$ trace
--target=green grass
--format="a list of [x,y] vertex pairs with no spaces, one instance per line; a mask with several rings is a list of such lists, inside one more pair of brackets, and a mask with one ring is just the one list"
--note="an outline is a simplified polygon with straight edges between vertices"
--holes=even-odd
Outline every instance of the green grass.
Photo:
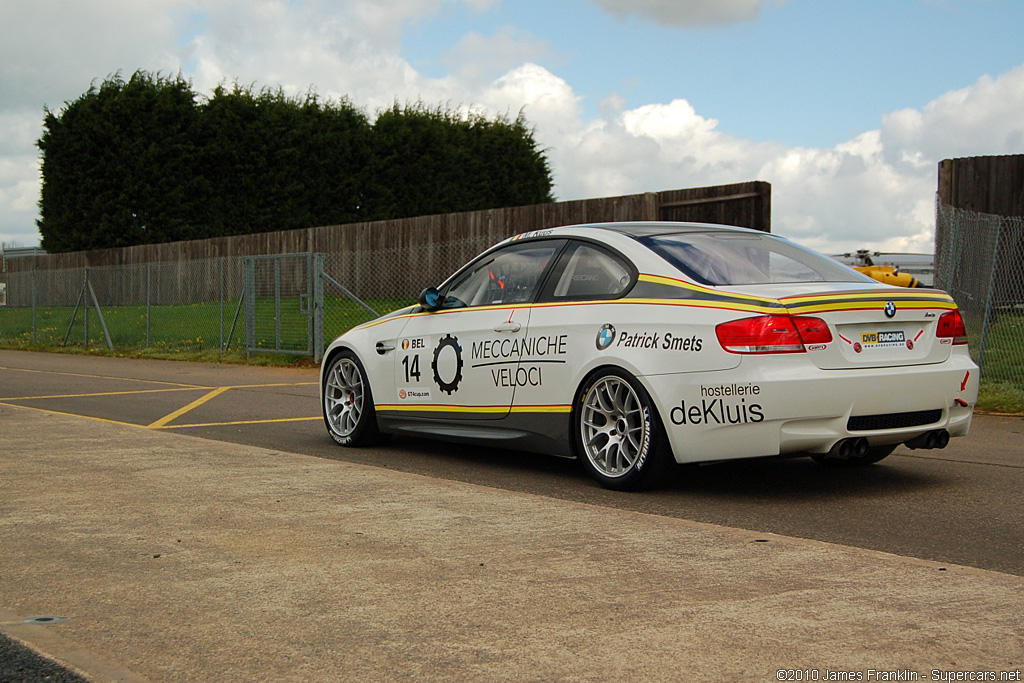
[[976,362],[983,361],[978,407],[991,412],[1024,413],[1024,312],[1001,312],[991,321],[985,341],[984,355],[981,359],[981,325],[969,331],[969,340],[972,356]]
[[1016,414],[1024,414],[1024,389],[1021,385],[998,382],[986,382],[983,374],[982,383],[979,393],[977,408],[986,412]]
[[[102,307],[104,321],[116,354],[155,357],[161,354],[176,356],[187,354],[193,358],[222,357],[227,353],[245,353],[246,305],[242,306],[232,332],[232,323],[238,303],[238,299],[231,301],[193,304],[150,306],[147,344],[147,308],[143,305],[113,306]],[[0,347],[31,349],[89,349],[109,352],[99,318],[93,307],[88,310],[89,328],[86,336],[84,308],[79,308],[76,316],[72,305],[35,308],[35,330],[33,336],[33,312],[30,307],[0,308]],[[255,302],[255,351],[281,352],[287,355],[305,355],[309,346],[309,316],[300,306],[299,299],[281,299],[279,311],[273,299],[260,299]],[[324,343],[328,343],[341,333],[376,317],[349,299],[337,297],[324,297]],[[366,303],[381,314],[411,304],[408,299],[377,299]]]

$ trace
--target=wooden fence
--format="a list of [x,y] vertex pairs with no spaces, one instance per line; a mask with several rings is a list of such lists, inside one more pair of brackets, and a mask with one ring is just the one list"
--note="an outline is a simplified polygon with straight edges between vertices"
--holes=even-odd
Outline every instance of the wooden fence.
[[606,198],[563,202],[363,223],[340,225],[92,251],[25,256],[5,260],[8,272],[130,265],[230,257],[317,252],[331,254],[400,250],[454,242],[475,243],[499,240],[517,233],[563,225],[593,222],[652,220],[678,220],[730,224],[770,231],[771,186],[766,181],[753,182]]
[[1024,155],[1006,155],[948,159],[940,162],[938,168],[938,189],[939,201],[945,205],[974,212],[1006,216],[1024,216]]

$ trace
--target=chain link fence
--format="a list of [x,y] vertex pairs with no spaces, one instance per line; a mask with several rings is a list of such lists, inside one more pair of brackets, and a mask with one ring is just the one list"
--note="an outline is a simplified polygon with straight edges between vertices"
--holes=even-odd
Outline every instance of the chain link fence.
[[966,323],[972,357],[982,369],[982,378],[986,385],[1001,387],[1024,398],[1024,217],[1008,217],[972,212],[938,203],[937,211],[935,286],[950,293],[959,305]]
[[11,349],[71,345],[129,351],[147,349],[172,353],[214,351],[221,355],[231,351],[282,353],[320,357],[326,344],[343,332],[382,314],[414,303],[422,288],[435,285],[494,242],[494,238],[480,237],[403,249],[385,249],[341,253],[235,257],[90,268],[0,273],[0,287],[5,297],[0,310],[0,344]]
[[227,350],[231,344],[228,327],[232,308],[241,296],[241,260],[221,258],[192,261],[5,273],[7,304],[0,312],[0,344],[16,347],[51,346],[59,345],[104,346],[111,350],[144,348],[169,351]]
[[[325,345],[338,335],[381,314],[412,304],[423,287],[435,285],[494,242],[493,238],[479,237],[402,249],[382,249],[334,253],[222,258],[104,267],[0,273],[0,345],[16,348],[77,345],[127,351],[145,349],[174,352],[231,351],[284,353],[320,357]],[[987,385],[999,384],[1024,397],[1024,217],[1003,217],[966,211],[938,204],[934,285],[949,292],[959,304],[967,324],[971,351]]]

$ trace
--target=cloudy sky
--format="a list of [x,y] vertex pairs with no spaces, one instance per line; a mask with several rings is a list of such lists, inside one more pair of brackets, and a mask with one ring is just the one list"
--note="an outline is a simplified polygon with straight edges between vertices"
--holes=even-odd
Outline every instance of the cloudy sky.
[[522,110],[551,161],[557,199],[566,200],[758,180],[773,183],[773,231],[827,253],[863,248],[931,252],[938,162],[947,157],[1024,153],[1024,1],[1008,0],[145,0],[5,0],[0,5],[0,242],[34,247],[39,193],[38,149],[44,107],[58,109],[116,71],[127,77],[136,70],[184,75],[201,94],[226,81],[282,88],[291,95],[314,90],[323,98],[345,97],[371,115],[395,102],[441,104],[515,116]]

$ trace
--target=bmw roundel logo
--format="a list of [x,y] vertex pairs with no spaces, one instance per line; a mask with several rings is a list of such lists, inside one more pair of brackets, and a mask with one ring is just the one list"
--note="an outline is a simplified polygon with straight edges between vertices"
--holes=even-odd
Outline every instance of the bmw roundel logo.
[[888,301],[884,308],[885,315],[889,318],[893,318],[896,314],[896,304],[892,301]]
[[616,335],[616,331],[614,326],[610,324],[603,325],[598,334],[596,340],[596,346],[598,350],[603,350],[609,347],[613,342]]

